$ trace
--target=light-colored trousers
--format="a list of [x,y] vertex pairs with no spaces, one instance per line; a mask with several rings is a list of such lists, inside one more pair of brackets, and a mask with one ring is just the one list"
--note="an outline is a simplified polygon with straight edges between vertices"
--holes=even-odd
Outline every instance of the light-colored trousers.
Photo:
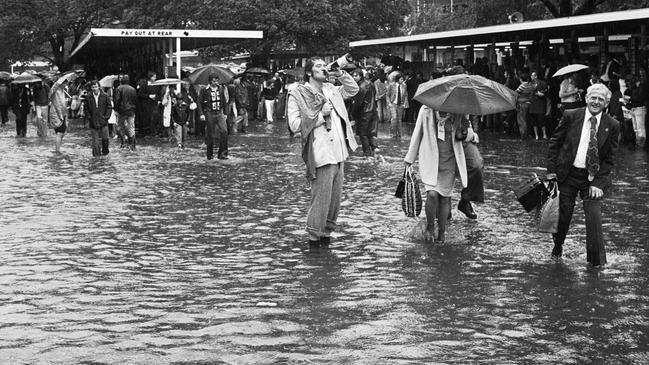
[[404,108],[402,105],[390,104],[389,105],[391,116],[390,126],[391,134],[393,137],[397,136],[401,137],[401,132],[403,116]]
[[632,114],[633,116],[632,121],[635,134],[637,138],[642,137],[646,137],[646,129],[645,122],[647,111],[646,107],[640,107],[632,108]]
[[38,105],[36,108],[36,113],[37,135],[40,137],[47,137],[48,131],[47,133],[48,127],[48,118],[49,114],[47,105],[43,106]]
[[275,100],[268,100],[264,99],[266,114],[266,120],[268,123],[272,123],[274,118],[273,119],[275,108]]
[[175,135],[177,143],[184,145],[187,137],[187,124],[182,125],[174,123],[175,133]]
[[307,216],[307,230],[311,240],[317,240],[321,237],[330,235],[336,228],[336,223],[340,208],[344,178],[344,162],[336,164],[331,164],[322,166],[316,169],[316,179],[311,181],[311,201]]

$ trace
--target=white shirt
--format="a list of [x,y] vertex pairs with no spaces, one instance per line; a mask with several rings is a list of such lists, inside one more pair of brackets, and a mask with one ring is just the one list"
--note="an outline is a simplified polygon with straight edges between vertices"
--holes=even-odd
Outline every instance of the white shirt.
[[99,95],[100,93],[95,94],[93,93],[92,93],[94,98],[96,107],[98,107],[98,101]]
[[[324,124],[313,129],[314,137],[313,146],[314,160],[317,167],[344,162],[349,156],[347,149],[344,132],[342,127],[341,118],[333,107],[330,115],[331,121],[331,130],[327,131]],[[300,122],[301,122],[299,109],[296,102],[289,98],[288,107],[289,124],[292,131],[296,132],[300,130]],[[333,91],[328,88],[323,88],[323,92],[327,100],[331,100]],[[325,120],[320,111],[318,124]]]
[[[586,168],[586,159],[588,147],[590,139],[590,134],[591,124],[590,119],[592,115],[586,108],[584,117],[584,121],[583,125],[579,144],[573,165],[574,167],[581,168]],[[597,122],[596,125],[596,131],[598,130],[602,114],[601,111],[596,117]]]

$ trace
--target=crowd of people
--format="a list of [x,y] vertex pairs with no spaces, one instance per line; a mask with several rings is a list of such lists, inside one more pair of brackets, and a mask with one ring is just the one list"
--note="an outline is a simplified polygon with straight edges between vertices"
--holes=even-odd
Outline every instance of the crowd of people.
[[509,112],[480,116],[446,113],[420,104],[414,97],[419,85],[425,82],[424,75],[388,66],[360,67],[352,65],[348,73],[317,57],[307,60],[303,73],[276,73],[267,77],[242,74],[223,81],[217,74],[210,74],[207,85],[169,84],[156,84],[156,74],[152,72],[132,86],[128,75],[120,75],[111,87],[79,78],[52,85],[45,82],[13,86],[0,82],[0,109],[3,124],[8,123],[7,111],[10,106],[16,116],[16,135],[25,138],[28,114],[34,114],[38,136],[46,137],[48,126],[55,131],[57,152],[69,118],[82,117],[91,131],[93,156],[108,155],[110,138],[120,138],[122,148],[136,149],[136,136],[158,136],[175,142],[180,149],[184,148],[188,132],[204,139],[207,159],[217,158],[228,159],[228,135],[245,132],[251,119],[267,124],[286,123],[291,134],[300,134],[303,142],[302,154],[313,194],[306,222],[310,245],[328,245],[339,214],[344,176],[344,162],[357,147],[357,135],[364,156],[371,159],[379,149],[376,138],[380,124],[389,124],[390,138],[401,139],[403,122],[415,124],[405,162],[406,168],[419,159],[420,174],[426,191],[426,240],[444,242],[454,183],[458,178],[463,186],[457,209],[471,219],[478,218],[470,202],[484,202],[483,161],[477,146],[479,129],[516,134],[522,139],[550,139],[548,162],[548,179],[557,182],[560,193],[559,230],[553,235],[555,245],[552,256],[560,257],[578,193],[583,198],[586,217],[588,261],[597,266],[607,263],[601,228],[601,203],[610,186],[610,175],[614,154],[620,142],[634,148],[646,147],[646,111],[649,104],[649,85],[644,67],[637,76],[626,73],[617,60],[607,55],[601,68],[588,68],[589,79],[583,78],[585,71],[568,72],[561,78],[553,77],[556,67],[544,61],[537,67],[527,65],[519,70],[496,67],[493,75],[486,59],[479,59],[469,70],[457,65],[431,74],[429,79],[460,73],[469,73],[495,79],[517,94],[516,109]]

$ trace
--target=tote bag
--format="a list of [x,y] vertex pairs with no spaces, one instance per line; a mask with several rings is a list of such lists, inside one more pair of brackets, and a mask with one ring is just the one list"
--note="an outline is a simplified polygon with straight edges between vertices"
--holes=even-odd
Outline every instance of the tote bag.
[[422,204],[422,199],[419,186],[419,183],[413,171],[412,166],[409,166],[405,172],[405,187],[402,199],[402,209],[407,217],[414,217],[418,216],[421,212]]

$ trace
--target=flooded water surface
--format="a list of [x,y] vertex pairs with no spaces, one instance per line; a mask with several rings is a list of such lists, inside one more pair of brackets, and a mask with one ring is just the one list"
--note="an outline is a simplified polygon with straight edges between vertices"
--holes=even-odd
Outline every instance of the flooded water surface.
[[[520,364],[649,363],[649,256],[647,251],[649,186],[647,152],[621,148],[616,159],[613,196],[605,204],[603,215],[609,265],[599,271],[586,265],[584,212],[578,203],[561,262],[550,260],[551,236],[535,230],[533,215],[524,212],[511,189],[530,173],[545,174],[546,141],[523,141],[492,133],[483,133],[480,146],[485,159],[486,203],[475,206],[480,218],[472,222],[454,208],[446,243],[425,244],[406,237],[418,220],[405,217],[393,193],[401,173],[408,140],[379,139],[382,158],[374,161],[355,156],[347,164],[340,228],[329,248],[309,248],[304,230],[309,193],[301,160],[295,154],[297,142],[288,136],[283,125],[253,128],[251,134],[231,136],[231,159],[207,161],[196,138],[182,151],[165,142],[146,138],[136,152],[113,148],[106,158],[92,158],[88,132],[74,125],[64,140],[63,155],[53,154],[53,139],[14,138],[12,127],[3,126],[0,136],[0,364],[362,364],[479,363]],[[37,134],[31,125],[27,135]],[[458,188],[452,200],[457,205]]]

